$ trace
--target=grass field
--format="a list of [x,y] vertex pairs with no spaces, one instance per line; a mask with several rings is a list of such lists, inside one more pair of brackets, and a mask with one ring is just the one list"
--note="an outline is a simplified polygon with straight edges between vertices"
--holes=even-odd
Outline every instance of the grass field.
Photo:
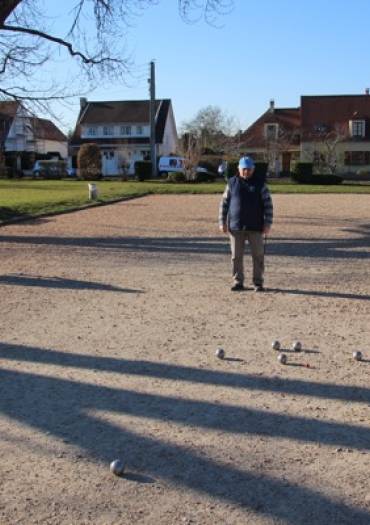
[[[67,180],[0,180],[0,222],[22,216],[37,216],[77,209],[92,204],[88,197],[88,186],[86,181]],[[119,199],[130,198],[150,194],[208,194],[221,193],[225,185],[223,181],[207,184],[181,184],[167,183],[163,181],[133,182],[111,181],[97,181],[99,192],[98,203],[110,202]],[[319,193],[370,193],[370,185],[353,184],[331,185],[326,186],[320,185],[299,185],[280,180],[268,184],[272,193],[304,193],[308,194]]]

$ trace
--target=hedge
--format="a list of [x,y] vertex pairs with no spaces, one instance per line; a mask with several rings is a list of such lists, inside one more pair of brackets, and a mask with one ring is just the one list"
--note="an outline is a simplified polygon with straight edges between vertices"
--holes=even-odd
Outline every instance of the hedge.
[[143,181],[146,179],[150,179],[152,174],[152,163],[149,161],[136,161],[134,167],[135,172],[135,176],[138,181]]
[[312,175],[304,174],[300,174],[295,172],[291,174],[291,178],[294,182],[302,184],[313,184],[330,185],[334,185],[341,184],[344,178],[338,175],[324,174],[310,174]]

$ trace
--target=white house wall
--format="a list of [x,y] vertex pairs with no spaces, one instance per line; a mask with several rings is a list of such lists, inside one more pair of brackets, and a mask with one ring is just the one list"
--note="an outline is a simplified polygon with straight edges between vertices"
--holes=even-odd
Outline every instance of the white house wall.
[[26,112],[22,106],[19,106],[16,114],[10,127],[5,143],[5,151],[34,151],[33,133],[31,128],[30,121],[28,117]]
[[46,140],[36,139],[35,144],[35,148],[37,152],[41,154],[45,154],[51,152],[58,152],[64,160],[68,157],[68,147],[67,142],[54,141],[50,140]]

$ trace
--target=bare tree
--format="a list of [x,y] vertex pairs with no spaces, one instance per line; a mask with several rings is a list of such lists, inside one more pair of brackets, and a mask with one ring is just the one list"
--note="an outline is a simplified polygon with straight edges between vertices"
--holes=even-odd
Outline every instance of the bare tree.
[[219,107],[210,105],[198,111],[195,117],[191,120],[183,123],[182,128],[183,133],[189,134],[197,142],[197,146],[200,151],[210,149],[216,151],[224,150],[225,145],[230,143],[235,127],[235,119],[229,116]]
[[[68,27],[64,35],[56,35],[50,30],[47,3],[40,0],[0,0],[0,97],[37,102],[48,101],[76,95],[76,93],[52,82],[46,87],[38,83],[37,73],[45,64],[59,56],[60,53],[78,63],[83,79],[93,85],[94,81],[105,79],[125,80],[130,71],[132,64],[125,51],[120,48],[117,43],[126,41],[125,32],[134,18],[150,6],[158,4],[161,0],[73,0],[68,0],[64,13],[69,14]],[[190,23],[202,17],[210,24],[214,24],[219,16],[226,14],[233,7],[233,0],[177,0],[180,17]],[[95,22],[95,35],[88,34],[88,26],[91,19]],[[80,86],[76,91],[81,92]]]
[[336,124],[333,129],[330,129],[326,126],[322,126],[321,129],[317,130],[312,141],[312,147],[306,153],[306,158],[312,162],[315,168],[316,172],[328,172],[334,175],[336,172],[341,160],[340,157],[342,153],[340,150],[340,144],[348,138],[348,129],[345,125]]

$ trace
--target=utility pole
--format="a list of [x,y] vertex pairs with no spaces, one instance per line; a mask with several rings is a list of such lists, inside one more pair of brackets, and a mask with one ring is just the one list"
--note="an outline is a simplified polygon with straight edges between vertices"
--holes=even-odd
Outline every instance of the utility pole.
[[157,155],[156,148],[155,125],[155,115],[156,111],[155,102],[155,65],[152,60],[150,63],[150,79],[148,80],[149,84],[150,102],[150,146],[152,169],[152,178],[156,177],[157,173]]

